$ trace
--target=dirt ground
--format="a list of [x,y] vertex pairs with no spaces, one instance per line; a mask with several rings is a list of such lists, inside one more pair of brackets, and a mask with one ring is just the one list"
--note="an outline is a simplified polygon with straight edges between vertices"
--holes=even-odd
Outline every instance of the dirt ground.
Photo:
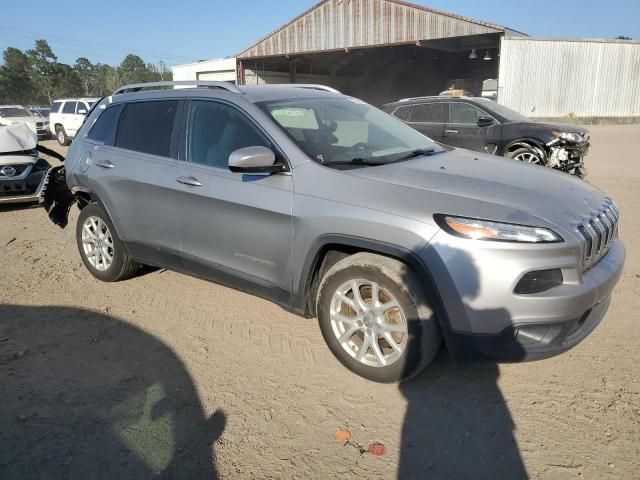
[[[640,478],[640,214],[640,126],[592,127],[593,146],[588,160],[589,180],[615,198],[623,214],[620,232],[629,252],[625,272],[617,288],[608,314],[596,331],[574,350],[553,359],[526,364],[480,365],[458,370],[444,354],[417,379],[402,385],[377,385],[353,375],[336,362],[324,344],[316,321],[297,318],[268,302],[236,291],[168,271],[153,271],[119,284],[102,284],[83,268],[74,240],[75,206],[71,226],[63,231],[49,222],[40,208],[0,209],[0,479],[58,478],[161,478],[288,479],[298,478],[369,479],[497,479],[501,478],[588,479]],[[348,429],[353,437],[348,445],[333,439],[337,428]],[[383,456],[363,452],[376,441],[387,448]]]

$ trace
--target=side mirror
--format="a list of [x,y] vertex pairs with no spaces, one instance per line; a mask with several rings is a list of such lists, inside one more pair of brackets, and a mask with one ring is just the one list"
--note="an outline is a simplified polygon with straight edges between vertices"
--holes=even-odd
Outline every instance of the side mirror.
[[76,112],[81,115],[86,115],[87,112],[86,109],[81,109]]
[[486,127],[490,126],[494,124],[494,122],[493,118],[489,117],[485,117],[483,116],[478,119],[477,125],[480,127]]
[[269,175],[270,174],[284,171],[286,167],[282,165],[276,165],[275,153],[268,148],[261,146],[255,146],[238,149],[232,152],[229,158],[228,164],[231,171],[236,173],[255,174]]

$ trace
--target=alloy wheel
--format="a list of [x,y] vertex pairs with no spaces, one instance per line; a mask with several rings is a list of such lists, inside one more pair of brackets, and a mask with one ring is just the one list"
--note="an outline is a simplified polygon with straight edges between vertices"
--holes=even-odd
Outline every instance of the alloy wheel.
[[515,156],[514,159],[520,161],[527,163],[541,165],[542,161],[540,157],[533,152],[531,151],[526,151],[528,152],[523,152]]
[[330,319],[333,332],[344,350],[352,357],[363,364],[374,367],[386,367],[398,361],[407,347],[408,339],[408,329],[406,317],[395,297],[378,283],[362,279],[354,279],[342,284],[333,295],[330,308]]
[[111,267],[114,257],[114,244],[113,239],[108,227],[104,221],[98,217],[92,216],[86,219],[83,225],[82,232],[82,244],[84,253],[87,260],[97,271],[106,271]]

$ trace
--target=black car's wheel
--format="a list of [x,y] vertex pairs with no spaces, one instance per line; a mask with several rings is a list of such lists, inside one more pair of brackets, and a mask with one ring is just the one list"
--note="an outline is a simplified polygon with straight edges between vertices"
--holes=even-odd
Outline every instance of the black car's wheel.
[[92,275],[102,281],[113,282],[130,278],[141,266],[126,255],[122,241],[118,238],[112,223],[104,211],[97,204],[93,203],[86,206],[79,215],[76,231],[77,245],[84,264]]
[[58,143],[62,146],[68,146],[71,142],[70,138],[67,135],[65,130],[63,126],[59,125],[57,126],[56,127],[56,136]]
[[525,163],[535,164],[544,166],[545,164],[544,158],[542,158],[539,152],[532,148],[528,147],[522,147],[506,153],[505,157],[524,162]]
[[437,321],[424,293],[421,283],[415,274],[405,264],[389,258],[368,253],[359,253],[341,260],[328,270],[320,284],[317,300],[317,314],[322,334],[328,346],[340,362],[356,374],[377,382],[388,383],[404,380],[417,374],[434,359],[441,345],[441,335]]

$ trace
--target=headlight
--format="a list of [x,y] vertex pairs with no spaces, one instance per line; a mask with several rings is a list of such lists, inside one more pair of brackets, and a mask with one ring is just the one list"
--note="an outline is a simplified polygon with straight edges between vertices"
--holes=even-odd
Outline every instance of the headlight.
[[574,143],[578,143],[582,142],[584,138],[583,138],[582,134],[573,132],[561,132],[555,131],[551,133],[557,138],[558,138]]
[[563,240],[558,234],[546,228],[521,225],[469,218],[443,215],[436,215],[435,218],[438,224],[446,231],[451,234],[459,237],[477,240],[497,241],[527,243],[549,243],[562,242]]

